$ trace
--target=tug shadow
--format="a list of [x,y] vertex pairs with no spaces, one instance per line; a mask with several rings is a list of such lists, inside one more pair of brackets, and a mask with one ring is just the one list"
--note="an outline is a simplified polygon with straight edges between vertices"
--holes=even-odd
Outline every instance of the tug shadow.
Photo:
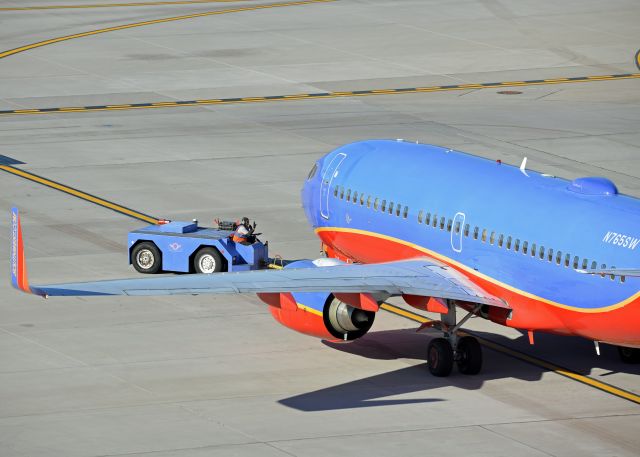
[[[450,377],[440,378],[430,375],[425,361],[428,342],[436,335],[429,333],[417,333],[411,329],[372,332],[353,342],[346,343],[323,341],[326,346],[354,356],[375,360],[406,360],[411,366],[282,399],[278,402],[288,407],[307,412],[362,408],[380,406],[439,402],[447,399],[424,396],[427,391],[451,386],[467,390],[479,390],[487,380],[510,378],[537,382],[547,370],[534,364],[527,363],[500,352],[483,347],[483,369],[480,374],[471,376],[460,374],[455,367]],[[499,335],[481,332],[473,332],[476,336],[566,368],[587,375],[596,367],[608,370],[599,377],[620,372],[640,374],[640,366],[624,364],[618,360],[616,347],[601,345],[601,356],[596,356],[592,343],[583,339],[550,335],[536,335],[535,347],[529,346],[527,334],[523,334],[515,340]],[[414,396],[416,398],[386,398]],[[609,382],[608,378],[602,378],[602,382]]]

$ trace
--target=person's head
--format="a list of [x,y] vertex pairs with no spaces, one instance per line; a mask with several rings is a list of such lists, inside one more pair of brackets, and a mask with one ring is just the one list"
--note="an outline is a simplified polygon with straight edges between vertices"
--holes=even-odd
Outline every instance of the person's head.
[[243,217],[241,221],[242,224],[246,226],[248,226],[250,222],[248,217]]

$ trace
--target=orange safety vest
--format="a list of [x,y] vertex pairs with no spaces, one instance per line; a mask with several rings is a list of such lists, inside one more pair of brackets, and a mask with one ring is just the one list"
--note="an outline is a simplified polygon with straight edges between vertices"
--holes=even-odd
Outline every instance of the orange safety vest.
[[[232,241],[241,243],[243,242],[247,242],[248,240],[248,234],[243,234],[239,232],[240,228],[245,226],[241,225],[236,230],[233,235],[232,240]],[[245,229],[246,231],[246,226]]]

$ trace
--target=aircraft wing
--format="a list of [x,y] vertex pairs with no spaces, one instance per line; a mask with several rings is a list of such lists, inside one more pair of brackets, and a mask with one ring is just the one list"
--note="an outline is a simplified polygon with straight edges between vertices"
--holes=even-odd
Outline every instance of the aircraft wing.
[[228,273],[183,275],[45,285],[29,285],[27,276],[19,214],[14,208],[12,215],[11,273],[13,286],[25,292],[43,296],[78,296],[123,295],[146,296],[155,295],[308,292],[359,293],[384,294],[390,296],[407,294],[465,301],[508,308],[504,301],[486,292],[452,268],[423,258],[376,264],[349,264],[312,268],[289,268],[281,270],[264,270]]
[[624,268],[614,269],[579,269],[575,271],[585,274],[590,274],[595,275],[595,274],[619,276],[640,277],[640,269]]

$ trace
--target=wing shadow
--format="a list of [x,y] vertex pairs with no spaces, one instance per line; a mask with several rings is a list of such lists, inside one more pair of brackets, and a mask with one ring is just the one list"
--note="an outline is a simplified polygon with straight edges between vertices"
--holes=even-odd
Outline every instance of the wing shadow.
[[[405,396],[412,393],[421,394],[432,389],[449,386],[470,390],[480,389],[487,380],[513,378],[528,381],[539,381],[547,369],[520,361],[502,353],[483,348],[484,364],[483,370],[479,375],[469,376],[459,374],[455,368],[450,377],[438,378],[430,375],[425,363],[411,366],[286,398],[279,401],[282,405],[305,412],[361,408],[379,406],[438,402],[447,400],[440,398],[384,399],[393,396]],[[640,373],[640,366],[624,364],[618,360],[615,346],[601,345],[601,356],[596,355],[591,342],[580,338],[543,334],[536,334],[534,347],[529,345],[526,333],[515,339],[487,332],[472,332],[477,336],[587,375],[596,367],[615,372]],[[371,332],[360,339],[350,343],[322,341],[325,346],[354,356],[377,360],[390,360],[425,361],[428,341],[436,335],[427,333],[417,333],[411,329]]]

